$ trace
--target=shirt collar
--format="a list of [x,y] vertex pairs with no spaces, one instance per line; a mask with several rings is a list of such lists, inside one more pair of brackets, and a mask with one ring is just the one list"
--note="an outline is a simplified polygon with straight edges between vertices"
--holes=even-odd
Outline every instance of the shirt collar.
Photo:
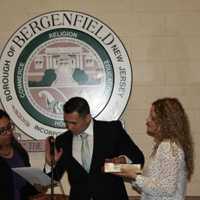
[[83,132],[85,132],[89,135],[93,135],[93,125],[94,123],[92,118],[91,121],[89,125],[85,131]]

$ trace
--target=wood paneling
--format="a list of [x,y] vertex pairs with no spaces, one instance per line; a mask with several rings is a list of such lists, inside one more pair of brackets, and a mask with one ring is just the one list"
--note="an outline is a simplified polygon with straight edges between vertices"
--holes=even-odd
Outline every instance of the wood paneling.
[[[186,200],[200,200],[200,196],[188,196],[187,195]],[[128,200],[140,200],[140,197],[138,196],[133,196],[128,198],[130,199]]]
[[[200,196],[187,196],[185,200],[200,200]],[[133,196],[129,197],[129,200],[140,200],[140,197],[138,196]],[[63,196],[61,195],[56,195],[56,196],[55,200],[62,200],[66,198],[61,197]],[[50,195],[48,195],[49,199],[50,200]],[[68,200],[68,196],[67,196],[66,200]]]

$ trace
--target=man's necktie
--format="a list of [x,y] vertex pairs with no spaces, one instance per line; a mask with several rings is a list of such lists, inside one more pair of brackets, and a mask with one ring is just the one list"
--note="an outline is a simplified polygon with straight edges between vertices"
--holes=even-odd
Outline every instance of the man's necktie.
[[81,135],[82,144],[81,149],[81,157],[83,166],[88,173],[90,169],[91,160],[90,157],[90,151],[88,141],[88,134],[86,133],[84,133],[82,134]]

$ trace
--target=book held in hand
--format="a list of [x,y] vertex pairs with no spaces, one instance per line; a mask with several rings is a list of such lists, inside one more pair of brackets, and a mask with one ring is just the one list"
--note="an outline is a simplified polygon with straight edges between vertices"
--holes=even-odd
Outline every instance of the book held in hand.
[[104,166],[104,172],[107,173],[118,173],[123,172],[120,170],[125,169],[134,169],[135,172],[139,174],[141,174],[142,170],[141,169],[141,165],[139,164],[123,164],[109,163],[105,163]]

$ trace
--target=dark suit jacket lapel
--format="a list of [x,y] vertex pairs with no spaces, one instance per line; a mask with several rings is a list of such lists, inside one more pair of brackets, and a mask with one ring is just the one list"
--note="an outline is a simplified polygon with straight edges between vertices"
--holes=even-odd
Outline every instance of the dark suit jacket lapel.
[[93,140],[94,138],[93,151],[92,160],[91,164],[90,171],[94,170],[97,165],[98,165],[99,159],[101,156],[101,152],[103,136],[101,133],[101,128],[99,126],[98,121],[94,120],[94,125]]
[[66,134],[69,134],[69,145],[70,153],[72,156],[72,145],[73,139],[73,135],[70,131],[69,133]]

